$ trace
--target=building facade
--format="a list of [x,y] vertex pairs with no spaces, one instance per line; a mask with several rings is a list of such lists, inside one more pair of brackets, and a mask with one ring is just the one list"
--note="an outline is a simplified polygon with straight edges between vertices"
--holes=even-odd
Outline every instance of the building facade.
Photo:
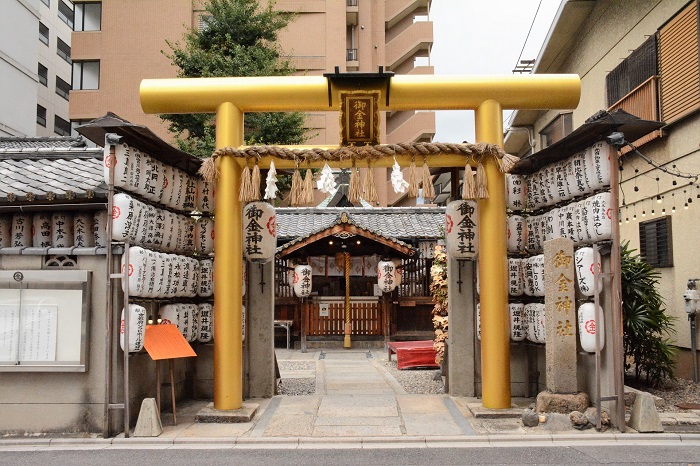
[[7,4],[5,13],[0,21],[0,80],[4,85],[0,91],[3,105],[0,111],[0,136],[68,136],[71,131],[68,115],[68,100],[71,84],[70,37],[73,27],[73,8],[70,1],[60,0],[12,0]]
[[[624,110],[643,119],[662,122],[664,127],[633,142],[641,154],[626,149],[622,150],[619,192],[620,196],[620,236],[642,255],[661,275],[659,290],[665,299],[668,313],[675,318],[676,334],[671,337],[680,348],[690,348],[690,335],[683,297],[688,279],[700,277],[697,263],[700,251],[695,235],[698,225],[697,209],[700,201],[698,131],[700,124],[700,95],[698,59],[698,2],[683,0],[646,1],[564,0],[534,67],[533,73],[576,73],[581,77],[582,95],[579,107],[569,112],[517,111],[512,115],[506,137],[506,150],[519,155],[534,154],[564,137],[600,110]],[[688,376],[691,363],[690,352],[684,351],[679,358],[678,375]]]
[[[70,119],[75,125],[88,121],[110,111],[129,121],[149,127],[163,139],[173,140],[163,123],[157,115],[145,115],[141,109],[138,92],[141,79],[177,77],[177,70],[161,51],[168,51],[167,41],[180,42],[188,27],[201,27],[205,13],[201,3],[188,0],[170,0],[166,9],[162,0],[104,0],[100,2],[76,2],[76,25],[81,10],[89,20],[81,30],[77,25],[72,37],[73,87],[71,94]],[[431,1],[395,0],[378,1],[358,0],[318,0],[307,2],[281,0],[276,3],[276,8],[296,13],[288,27],[280,33],[279,42],[284,53],[300,75],[320,75],[339,67],[340,71],[377,72],[379,65],[398,74],[433,74],[433,67],[428,65],[433,38],[432,22],[427,21]],[[383,143],[430,141],[435,133],[434,112],[392,112],[382,117],[381,131]],[[310,137],[309,144],[337,145],[339,140],[338,112],[308,113],[306,123]],[[379,205],[394,205],[401,199],[388,189],[389,171],[375,168]],[[99,79],[75,80],[79,70],[85,73],[97,73]],[[158,17],[158,28],[153,27],[153,17]]]

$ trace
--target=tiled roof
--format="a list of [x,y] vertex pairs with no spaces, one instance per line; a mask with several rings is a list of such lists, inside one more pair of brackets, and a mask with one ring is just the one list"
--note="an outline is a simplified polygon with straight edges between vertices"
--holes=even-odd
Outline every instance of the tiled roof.
[[29,149],[32,151],[39,148],[73,148],[86,147],[85,140],[81,137],[36,137],[32,138],[12,137],[0,137],[0,149],[6,149],[14,151],[21,149]]
[[65,201],[78,202],[82,199],[106,199],[107,187],[103,179],[102,149],[79,147],[48,148],[44,147],[32,149],[25,147],[12,149],[0,149],[0,205],[16,205],[37,202],[61,202]]
[[343,212],[347,212],[349,219],[356,225],[389,238],[406,239],[412,238],[429,239],[437,239],[442,237],[442,229],[444,225],[445,208],[435,207],[426,208],[418,207],[404,207],[400,208],[276,208],[278,235],[278,240],[287,241],[306,236],[313,232],[323,230],[337,223],[339,217]]

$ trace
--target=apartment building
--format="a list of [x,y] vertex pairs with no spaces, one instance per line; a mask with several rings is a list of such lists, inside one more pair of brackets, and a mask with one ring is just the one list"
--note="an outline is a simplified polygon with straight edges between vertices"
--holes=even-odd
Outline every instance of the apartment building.
[[[622,109],[640,118],[663,123],[663,127],[633,142],[648,160],[626,148],[622,152],[619,192],[620,196],[620,236],[661,273],[659,291],[666,301],[667,311],[676,319],[674,341],[681,348],[690,348],[690,333],[683,297],[687,280],[700,277],[700,244],[696,238],[699,225],[700,191],[700,149],[698,136],[700,125],[700,73],[698,63],[698,0],[564,0],[534,67],[533,73],[576,73],[581,76],[582,94],[579,106],[571,111],[516,111],[512,117],[505,141],[507,151],[519,155],[534,154],[565,137],[598,111]],[[691,359],[690,352],[684,350],[681,354],[678,374],[688,377]]]
[[[73,87],[71,93],[70,120],[76,124],[101,116],[110,111],[129,121],[147,126],[165,140],[173,140],[163,123],[156,115],[145,115],[140,106],[138,92],[140,81],[147,78],[175,78],[177,71],[161,51],[169,50],[166,41],[181,41],[187,27],[201,27],[205,13],[201,2],[186,0],[104,0],[100,1],[75,1],[76,27],[72,37]],[[318,75],[333,71],[337,65],[341,71],[377,72],[379,65],[398,74],[432,74],[429,57],[433,39],[432,23],[428,19],[430,0],[312,0],[308,1],[278,0],[275,7],[296,13],[293,21],[280,35],[280,45],[300,75]],[[382,119],[381,131],[383,143],[430,141],[435,132],[434,112],[391,112]],[[338,114],[334,112],[309,114],[306,121],[312,144],[339,144]],[[374,169],[381,205],[392,205],[400,200],[387,187],[388,173],[386,169]],[[75,77],[82,75],[90,77],[81,81]],[[84,26],[80,27],[80,18],[84,18]]]
[[0,81],[3,85],[0,89],[0,97],[3,103],[0,107],[0,136],[70,136],[70,124],[68,116],[68,101],[71,75],[70,54],[70,37],[73,26],[73,11],[71,2],[63,0],[11,0],[4,5],[4,13],[0,18]]

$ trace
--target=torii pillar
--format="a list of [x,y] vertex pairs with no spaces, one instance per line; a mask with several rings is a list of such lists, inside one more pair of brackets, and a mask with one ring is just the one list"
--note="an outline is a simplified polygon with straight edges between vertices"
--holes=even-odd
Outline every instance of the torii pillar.
[[[142,80],[140,91],[142,109],[147,113],[216,113],[216,147],[239,146],[243,143],[243,116],[245,112],[282,111],[337,111],[341,107],[337,89],[321,76],[288,76],[281,77],[186,78]],[[401,75],[392,77],[386,89],[381,89],[380,111],[420,110],[475,110],[476,141],[503,145],[502,109],[568,109],[577,107],[580,96],[580,78],[576,75],[475,76]],[[242,407],[242,340],[241,336],[242,238],[241,204],[238,197],[242,161],[223,155],[216,160],[218,170],[216,210],[215,271],[214,408],[218,410],[235,410]],[[484,161],[490,198],[479,201],[479,209],[482,372],[482,403],[485,408],[502,409],[511,408],[507,277],[506,222],[504,178],[492,157]],[[464,156],[428,156],[429,167],[462,167],[466,164]],[[280,168],[294,168],[293,162],[275,158],[275,165]],[[373,167],[393,165],[393,160],[386,159],[373,162]],[[337,167],[350,167],[351,160],[328,164]],[[271,157],[260,160],[260,168],[268,168]],[[411,158],[396,157],[401,164],[408,165]]]

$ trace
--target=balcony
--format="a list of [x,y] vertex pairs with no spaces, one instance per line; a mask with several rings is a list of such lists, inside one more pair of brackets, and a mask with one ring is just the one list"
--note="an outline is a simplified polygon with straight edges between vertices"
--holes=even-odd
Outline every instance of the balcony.
[[405,142],[431,141],[435,133],[435,113],[431,111],[416,112],[404,111],[402,112],[395,112],[390,116],[387,117],[386,129],[387,133],[386,141],[390,144],[395,144]]
[[358,4],[358,0],[346,0],[346,25],[358,25],[358,15],[359,9]]
[[355,48],[346,49],[346,71],[356,71],[359,69],[358,50]]
[[[613,110],[621,109],[644,120],[660,121],[659,76],[652,76],[645,81],[632,91],[610,107],[608,111],[612,112]],[[650,141],[663,136],[662,130],[656,130],[633,142],[634,146],[638,147]],[[623,155],[631,150],[628,146],[620,150]]]
[[420,21],[412,24],[391,40],[386,45],[386,51],[387,69],[394,70],[407,60],[420,56],[428,56],[433,42],[433,23],[429,21]]
[[388,0],[386,3],[386,27],[390,28],[405,18],[410,15],[427,15],[429,11],[431,2],[430,0]]

